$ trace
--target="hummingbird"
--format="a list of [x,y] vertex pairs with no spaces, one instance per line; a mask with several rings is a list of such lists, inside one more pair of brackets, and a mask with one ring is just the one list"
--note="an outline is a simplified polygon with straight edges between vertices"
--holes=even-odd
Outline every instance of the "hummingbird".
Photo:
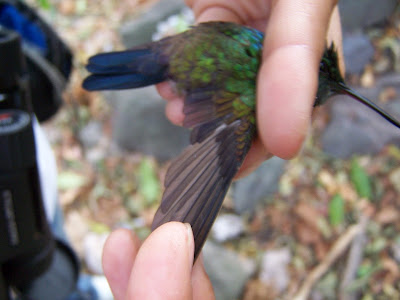
[[[256,78],[260,66],[264,35],[256,29],[229,22],[207,22],[196,25],[184,32],[128,50],[98,54],[90,58],[86,67],[91,74],[83,81],[83,87],[88,91],[129,89],[153,85],[167,80],[174,83],[177,93],[184,98],[184,117],[183,126],[191,129],[190,144],[171,164],[167,171],[161,203],[155,215],[152,225],[152,230],[169,221],[177,221],[191,224],[195,241],[195,260],[198,255],[216,218],[228,189],[235,175],[239,169],[257,133],[255,116],[256,104]],[[346,94],[366,105],[400,129],[400,123],[377,105],[354,91],[347,86],[339,70],[337,51],[332,43],[324,52],[319,66],[319,81],[314,106],[322,105],[332,96],[339,94]]]

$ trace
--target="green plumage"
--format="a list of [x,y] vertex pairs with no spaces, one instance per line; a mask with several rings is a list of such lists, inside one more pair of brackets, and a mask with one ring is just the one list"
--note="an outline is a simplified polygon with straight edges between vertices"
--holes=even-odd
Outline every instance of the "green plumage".
[[[92,74],[84,81],[83,86],[89,90],[119,89],[134,88],[155,84],[167,80],[173,81],[179,94],[184,98],[184,126],[192,129],[190,146],[172,162],[165,179],[165,189],[160,207],[155,216],[152,229],[170,221],[190,222],[195,238],[195,257],[197,257],[220,208],[225,195],[232,180],[242,163],[256,134],[255,112],[256,108],[256,80],[261,61],[263,34],[257,30],[232,23],[217,22],[201,23],[186,32],[126,51],[100,54],[90,58],[87,68]],[[372,108],[399,128],[400,123],[367,99],[357,94],[346,86],[338,68],[337,54],[332,44],[325,51],[320,64],[318,89],[314,105],[323,104],[330,96],[340,93],[347,94]]]

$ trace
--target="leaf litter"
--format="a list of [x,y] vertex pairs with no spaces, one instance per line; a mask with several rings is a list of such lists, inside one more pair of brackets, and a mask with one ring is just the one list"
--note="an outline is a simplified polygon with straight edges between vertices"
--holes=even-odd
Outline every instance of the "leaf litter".
[[[291,260],[288,265],[289,282],[285,290],[279,292],[264,284],[257,276],[248,281],[242,298],[247,300],[268,299],[336,299],[342,295],[351,296],[355,299],[400,299],[400,221],[399,217],[400,201],[400,148],[390,144],[377,155],[357,156],[348,160],[329,158],[321,151],[317,142],[329,116],[328,108],[319,109],[313,123],[313,137],[309,138],[302,153],[295,159],[288,162],[285,173],[280,180],[278,192],[264,201],[259,209],[244,218],[247,230],[237,239],[223,244],[243,255],[256,259],[267,250],[286,248],[291,252]],[[98,52],[122,48],[122,43],[117,30],[122,23],[137,16],[155,2],[146,0],[99,1],[91,0],[36,0],[28,0],[30,4],[37,6],[41,12],[67,42],[75,54],[74,69],[68,89],[65,93],[65,104],[58,114],[44,126],[54,150],[59,170],[59,193],[65,216],[65,226],[68,234],[79,255],[83,256],[82,239],[90,232],[106,232],[121,226],[134,229],[143,238],[149,234],[149,227],[161,196],[163,179],[167,166],[139,153],[128,153],[115,149],[111,140],[110,108],[100,93],[88,93],[80,87],[85,74],[84,65],[88,57]],[[350,81],[373,86],[375,77],[386,71],[399,71],[400,27],[395,17],[393,22],[378,32],[371,32],[376,50],[375,60],[359,78],[351,77]],[[79,132],[91,119],[102,123],[101,155],[94,162],[87,159],[88,151],[80,140]],[[382,100],[391,101],[397,96],[394,89],[389,87],[381,95]],[[232,207],[226,204],[222,211],[231,211]],[[349,281],[344,285],[343,278]]]

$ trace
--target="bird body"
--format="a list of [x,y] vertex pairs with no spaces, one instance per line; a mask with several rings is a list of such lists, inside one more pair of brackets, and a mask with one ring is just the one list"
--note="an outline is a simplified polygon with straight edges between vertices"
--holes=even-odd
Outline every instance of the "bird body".
[[[195,258],[198,255],[221,206],[230,184],[241,165],[249,149],[256,134],[256,80],[261,61],[262,48],[264,36],[260,31],[233,23],[219,22],[209,22],[200,24],[180,34],[129,50],[99,54],[89,59],[87,70],[92,73],[82,84],[88,90],[111,90],[143,87],[168,80],[174,82],[178,93],[184,98],[184,117],[183,126],[191,128],[191,144],[171,164],[165,178],[165,189],[160,206],[153,221],[152,229],[170,221],[179,221],[191,224],[195,240]],[[333,45],[325,50],[320,66],[319,83],[315,105],[323,104],[330,96],[340,93],[354,93],[345,84],[338,68],[337,54]],[[399,123],[382,110],[356,94],[349,95],[376,110],[399,128]]]

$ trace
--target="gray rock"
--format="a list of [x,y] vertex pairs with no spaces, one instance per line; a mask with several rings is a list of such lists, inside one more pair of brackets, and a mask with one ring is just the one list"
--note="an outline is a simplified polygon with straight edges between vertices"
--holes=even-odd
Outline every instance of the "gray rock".
[[[373,154],[377,153],[387,144],[392,143],[400,146],[400,136],[397,128],[370,109],[346,96],[337,96],[332,100],[331,115],[331,122],[329,123],[322,136],[322,147],[325,152],[335,157],[344,158],[348,158],[355,154]],[[365,89],[358,88],[359,93],[376,102],[380,92],[385,86],[393,86],[397,91],[397,95],[400,95],[400,76],[396,74],[390,74],[377,80],[375,88]],[[379,103],[379,105],[398,119],[400,119],[400,96],[399,99],[394,100],[386,104]]]
[[91,148],[86,151],[85,152],[85,157],[91,164],[95,164],[100,161],[104,159],[107,155],[107,146],[96,146],[98,147]]
[[114,298],[106,277],[101,275],[93,275],[89,278],[91,279],[91,283],[97,295],[97,299],[104,300],[113,300]]
[[148,155],[154,156],[161,161],[165,161],[177,156],[189,142],[189,131],[181,127],[173,125],[165,116],[165,101],[161,99],[153,87],[139,89],[106,93],[106,96],[113,104],[115,111],[113,119],[113,138],[119,147],[131,151],[138,151]]
[[79,133],[79,137],[80,141],[86,149],[89,148],[96,146],[100,140],[102,136],[102,125],[100,122],[96,121],[90,121],[87,125],[82,128]]
[[84,260],[87,267],[90,272],[97,274],[103,274],[102,263],[102,254],[104,245],[107,238],[109,234],[100,234],[89,232],[84,238],[83,242],[84,254]]
[[[154,88],[143,88],[145,89],[116,92],[109,92],[106,94],[108,99],[112,100],[115,110],[115,114],[113,126],[113,138],[117,145],[126,150],[142,152],[146,154],[155,156],[158,160],[163,161],[168,160],[180,154],[183,148],[189,144],[189,131],[173,125],[166,119],[164,111],[165,104],[154,90]],[[184,0],[161,0],[145,12],[139,17],[123,25],[120,30],[125,46],[128,48],[150,42],[159,22],[165,20],[170,16],[181,12],[185,5]]]
[[226,300],[239,299],[243,291],[245,285],[248,280],[254,273],[256,269],[256,265],[252,260],[238,256],[237,254],[213,243],[209,241],[205,244],[203,250],[204,264],[213,286],[216,298],[219,300]]
[[260,272],[259,276],[261,281],[269,286],[273,287],[275,291],[279,292],[283,292],[287,287],[290,281],[290,276],[288,270],[288,265],[291,260],[291,254],[288,248],[269,250],[264,253],[262,260]]
[[393,14],[395,6],[398,4],[398,0],[383,0],[379,1],[373,0],[343,0],[339,2],[339,8],[341,16],[341,20],[343,28],[345,32],[352,31],[365,28],[372,25],[379,23],[385,20]]
[[284,168],[286,161],[277,157],[273,157],[262,164],[257,170],[246,177],[235,182],[232,188],[232,192],[235,211],[239,214],[254,211],[258,203],[270,195],[276,192],[278,189],[279,180],[284,171]]
[[343,40],[343,47],[344,57],[346,65],[346,72],[350,74],[357,74],[361,73],[364,69],[367,63],[369,63],[373,57],[374,53],[374,49],[367,35],[362,33],[349,33],[344,35]]
[[138,18],[131,21],[123,25],[120,31],[124,42],[125,46],[129,48],[145,43],[150,42],[153,34],[156,33],[157,23],[165,19],[169,16],[180,12],[185,6],[184,1],[182,0],[161,0]]
[[212,237],[219,242],[224,242],[233,239],[237,237],[244,232],[245,228],[243,221],[241,217],[233,214],[220,214],[217,218],[211,230]]

